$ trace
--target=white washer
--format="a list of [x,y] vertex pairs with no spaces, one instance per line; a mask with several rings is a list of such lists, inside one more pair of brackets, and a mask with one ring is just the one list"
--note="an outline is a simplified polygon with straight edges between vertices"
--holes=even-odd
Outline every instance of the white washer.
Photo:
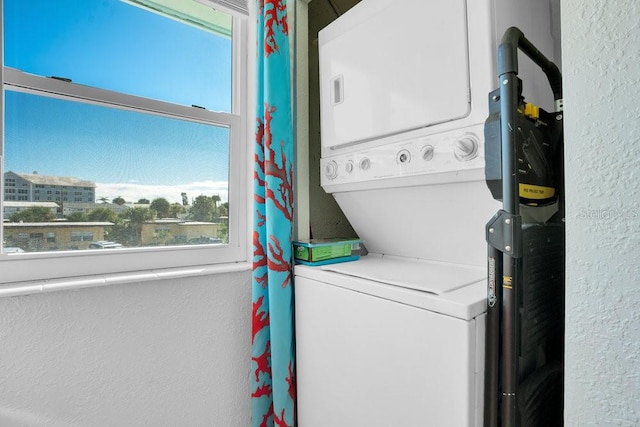
[[484,359],[485,271],[481,268],[370,254],[359,261],[320,267],[296,266],[296,318],[298,413],[299,425],[305,427],[460,426],[481,425]]
[[[500,207],[491,197],[483,179],[481,154],[461,164],[453,153],[457,132],[386,145],[383,150],[402,150],[427,143],[435,149],[433,158],[416,168],[434,167],[433,171],[376,180],[372,189],[361,188],[373,181],[345,183],[333,193],[370,252],[357,261],[313,267],[298,265],[295,269],[295,297],[298,409],[299,425],[303,427],[440,426],[481,426],[483,405],[484,337],[486,302],[486,259],[485,224]],[[372,149],[365,154],[380,171],[395,167],[395,156],[376,155]]]
[[[333,194],[370,252],[357,261],[313,267],[297,265],[295,269],[295,297],[298,409],[299,425],[303,427],[440,426],[481,426],[483,405],[484,331],[486,304],[486,257],[485,224],[500,207],[484,183],[482,134],[476,127],[473,136],[478,144],[475,157],[460,161],[454,153],[461,131],[453,131],[394,142],[387,145],[333,158],[338,165],[364,158],[372,160],[367,173],[377,176],[359,180],[360,172],[341,178],[343,182],[332,187]],[[429,160],[413,155],[414,162],[398,165],[396,153],[418,153],[424,145],[434,148]]]

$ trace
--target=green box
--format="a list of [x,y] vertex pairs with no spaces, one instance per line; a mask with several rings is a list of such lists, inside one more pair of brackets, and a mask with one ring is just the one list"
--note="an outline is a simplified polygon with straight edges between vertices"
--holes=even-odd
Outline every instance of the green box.
[[312,239],[303,241],[294,241],[294,258],[301,263],[311,265],[316,265],[355,260],[360,257],[361,249],[361,240],[357,239]]

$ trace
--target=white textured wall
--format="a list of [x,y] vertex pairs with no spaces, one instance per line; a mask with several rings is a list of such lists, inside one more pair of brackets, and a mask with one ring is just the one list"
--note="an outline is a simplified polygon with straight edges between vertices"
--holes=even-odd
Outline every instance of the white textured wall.
[[38,294],[0,299],[0,427],[44,426],[50,427],[135,426],[248,426],[250,417],[249,389],[250,351],[250,271],[169,281],[150,282]]
[[640,25],[640,3],[636,0],[562,0],[562,50],[565,87],[567,175],[567,293],[566,402],[565,417],[567,426],[640,426]]

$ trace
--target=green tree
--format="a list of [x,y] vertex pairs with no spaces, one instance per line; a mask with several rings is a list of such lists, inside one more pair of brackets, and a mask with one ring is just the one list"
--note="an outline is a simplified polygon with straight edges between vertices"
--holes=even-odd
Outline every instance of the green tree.
[[178,218],[179,215],[183,214],[187,211],[186,210],[182,204],[178,203],[172,203],[170,207],[168,217],[173,218]]
[[9,222],[49,222],[55,219],[55,215],[49,208],[37,206],[35,207],[30,207],[21,211],[14,213],[9,218]]
[[171,204],[164,198],[156,198],[150,203],[150,208],[156,211],[158,218],[166,218],[170,216],[170,212]]
[[128,229],[129,239],[134,245],[138,245],[141,243],[142,231],[142,226],[145,222],[153,219],[153,211],[147,208],[136,207],[134,208],[129,208],[121,214],[121,217],[127,221],[126,228]]
[[77,212],[73,212],[70,214],[66,216],[66,219],[71,222],[85,222],[89,221],[87,216],[84,212],[78,211]]
[[148,204],[150,203],[148,199],[144,198],[142,198],[138,200],[137,204]]
[[101,197],[97,200],[103,204],[105,204],[109,202],[109,198],[105,197]]
[[218,212],[220,216],[227,216],[228,218],[229,212],[229,203],[227,202],[225,202],[220,205]]
[[95,222],[110,222],[114,223],[121,222],[121,220],[116,213],[112,210],[108,208],[95,208],[87,215],[88,221]]
[[112,200],[112,202],[118,205],[122,205],[126,203],[125,199],[120,196],[118,196]]
[[214,204],[214,208],[212,218],[213,222],[217,222],[219,217],[220,217],[219,209],[219,205],[218,205],[221,200],[220,196],[218,195],[213,195],[211,198]]
[[229,214],[229,202],[225,202],[220,205],[218,212],[219,214],[218,220],[219,222],[218,233],[217,237],[221,238],[224,242],[228,242],[229,226],[228,228],[229,222],[228,216]]
[[197,221],[208,222],[212,221],[213,216],[215,208],[214,202],[212,198],[204,195],[198,195],[195,199],[189,213],[190,219]]

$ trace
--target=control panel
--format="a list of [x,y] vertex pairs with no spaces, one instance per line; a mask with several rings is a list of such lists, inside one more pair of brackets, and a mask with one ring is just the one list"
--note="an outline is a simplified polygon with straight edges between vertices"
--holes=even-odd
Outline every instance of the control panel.
[[412,138],[354,152],[329,156],[321,159],[321,185],[334,185],[358,183],[406,176],[444,173],[484,168],[483,124],[461,130],[451,131],[438,134]]

